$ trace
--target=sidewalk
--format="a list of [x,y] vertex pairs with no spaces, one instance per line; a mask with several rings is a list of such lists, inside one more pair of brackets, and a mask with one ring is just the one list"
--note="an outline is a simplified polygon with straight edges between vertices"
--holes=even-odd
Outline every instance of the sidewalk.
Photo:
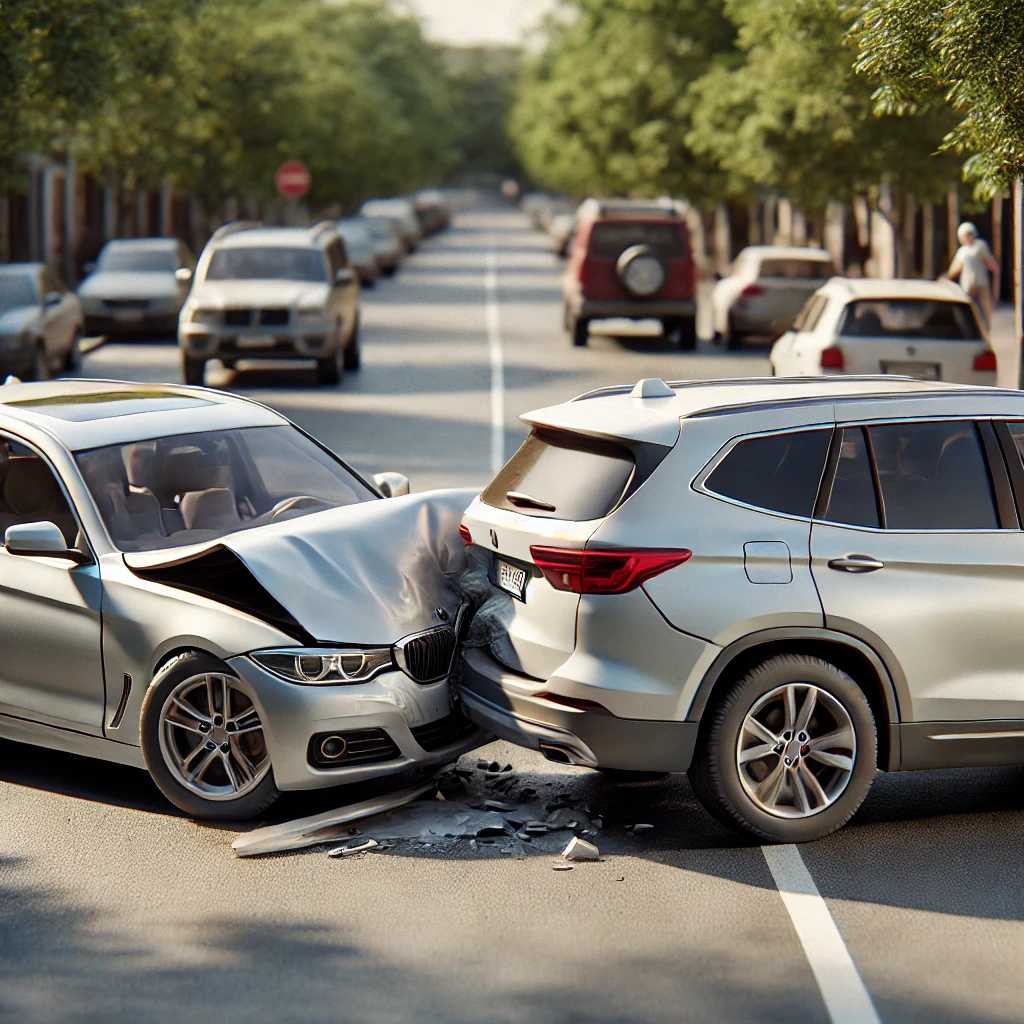
[[1019,380],[1020,350],[1014,333],[1014,309],[1012,303],[1000,302],[994,311],[991,338],[991,346],[996,353],[998,366],[997,379],[998,386],[1017,389]]

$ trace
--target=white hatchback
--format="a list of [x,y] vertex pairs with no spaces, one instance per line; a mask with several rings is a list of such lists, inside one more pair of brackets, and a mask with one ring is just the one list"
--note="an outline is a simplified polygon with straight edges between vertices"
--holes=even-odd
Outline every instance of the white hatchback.
[[812,376],[830,374],[894,374],[922,379],[967,384],[994,385],[996,378],[997,358],[985,339],[973,304],[959,286],[949,281],[832,278],[811,297],[793,328],[776,341],[769,356],[774,376]]

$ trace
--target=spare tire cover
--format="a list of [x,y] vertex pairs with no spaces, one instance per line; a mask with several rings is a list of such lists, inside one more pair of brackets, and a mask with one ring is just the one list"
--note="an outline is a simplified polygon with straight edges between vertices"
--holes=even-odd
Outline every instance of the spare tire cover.
[[634,245],[623,251],[616,262],[616,272],[624,288],[636,297],[644,298],[652,296],[662,288],[666,279],[666,271],[663,263],[648,245]]

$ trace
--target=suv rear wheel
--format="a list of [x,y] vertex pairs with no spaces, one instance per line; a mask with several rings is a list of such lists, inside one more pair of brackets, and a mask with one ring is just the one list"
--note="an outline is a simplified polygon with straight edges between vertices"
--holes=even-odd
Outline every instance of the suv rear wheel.
[[667,339],[677,332],[677,343],[680,350],[689,351],[696,349],[697,343],[696,322],[695,317],[681,317],[679,318],[667,318],[662,321],[663,336]]
[[859,808],[874,778],[877,744],[875,724],[866,696],[854,680],[828,661],[804,655],[782,654],[762,662],[732,684],[708,711],[689,776],[697,797],[713,816],[729,827],[764,841],[788,843],[813,840],[842,827]]
[[571,330],[573,345],[578,347],[582,347],[588,345],[589,331],[589,321],[581,317],[577,317],[571,324]]

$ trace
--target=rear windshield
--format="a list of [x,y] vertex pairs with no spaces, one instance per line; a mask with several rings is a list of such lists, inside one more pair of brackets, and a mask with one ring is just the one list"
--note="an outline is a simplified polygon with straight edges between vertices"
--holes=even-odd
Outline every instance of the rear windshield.
[[534,431],[483,493],[481,498],[486,504],[532,516],[574,521],[586,521],[605,517],[616,507],[625,493],[635,470],[635,461],[631,452],[624,447],[564,433]]
[[4,311],[36,305],[38,301],[35,294],[33,279],[29,275],[3,274],[0,278],[0,311]]
[[820,260],[796,259],[785,259],[773,258],[762,260],[759,271],[759,277],[776,277],[781,278],[823,280],[830,278],[836,273],[831,262]]
[[855,337],[977,341],[982,337],[971,304],[964,302],[937,300],[906,299],[892,300],[859,300],[849,303],[844,311],[839,333],[843,337]]
[[677,222],[623,222],[600,222],[593,226],[589,246],[590,255],[598,257],[617,259],[622,252],[633,245],[641,244],[655,247],[664,258],[682,256],[682,244],[681,225]]
[[327,278],[323,256],[320,250],[295,247],[233,247],[220,249],[213,253],[206,275],[206,280],[287,280],[317,282],[325,282]]

